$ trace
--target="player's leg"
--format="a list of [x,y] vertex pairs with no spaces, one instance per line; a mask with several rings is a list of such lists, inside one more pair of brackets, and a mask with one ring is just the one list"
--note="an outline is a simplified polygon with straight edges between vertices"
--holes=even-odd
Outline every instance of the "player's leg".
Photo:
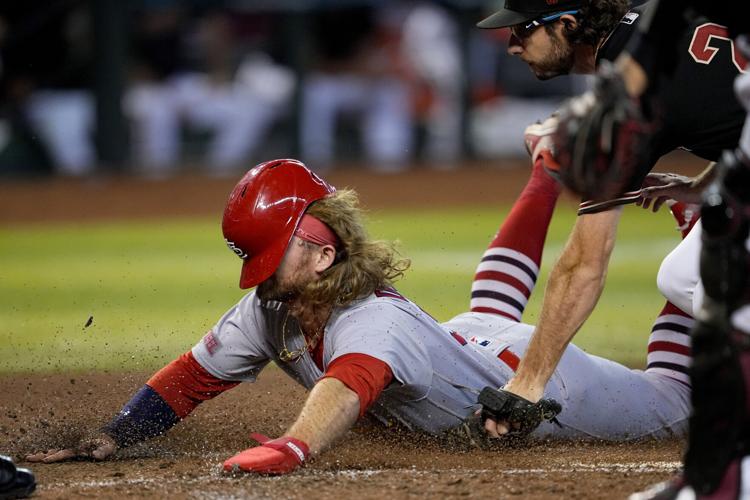
[[693,314],[694,308],[694,295],[700,279],[699,272],[699,262],[701,243],[702,227],[699,221],[681,243],[670,252],[661,264],[657,277],[657,284],[661,292],[668,300],[687,313]]
[[558,183],[546,173],[541,158],[534,163],[530,179],[514,204],[510,212],[484,254],[476,272],[471,291],[471,311],[496,314],[516,321],[520,320],[528,300],[537,280],[544,245],[549,225],[560,190]]
[[[695,323],[693,317],[689,314],[692,310],[689,303],[683,304],[684,310],[676,306],[672,302],[668,301],[655,321],[648,342],[647,365],[646,371],[660,374],[690,385],[689,369],[691,364],[691,340],[689,334]],[[683,238],[696,238],[689,235],[698,218],[698,207],[679,203],[670,203],[670,209],[677,222],[677,228],[682,234]],[[688,288],[687,282],[696,287],[697,277],[691,276],[680,281],[682,287]],[[687,294],[692,296],[692,290],[686,290]],[[679,276],[674,276],[674,280],[679,281]],[[663,294],[665,288],[659,287]]]
[[690,332],[695,322],[693,318],[668,301],[654,323],[648,342],[647,365],[646,371],[661,374],[679,381],[689,386],[690,384],[689,370],[691,363],[691,347]]
[[562,425],[561,429],[552,424],[543,424],[535,434],[540,437],[583,438],[624,441],[645,438],[666,438],[686,435],[690,411],[690,388],[678,380],[658,373],[630,369],[618,363],[587,353],[570,343],[565,351],[557,368],[546,387],[544,396],[556,400],[562,404],[563,410],[557,418]]

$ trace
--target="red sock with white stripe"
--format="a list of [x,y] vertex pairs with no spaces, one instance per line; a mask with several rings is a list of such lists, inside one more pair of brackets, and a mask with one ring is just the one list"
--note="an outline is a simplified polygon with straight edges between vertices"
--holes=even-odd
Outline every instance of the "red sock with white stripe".
[[[688,371],[692,361],[690,332],[695,323],[693,317],[672,304],[668,301],[654,323],[648,344],[647,365],[647,371],[660,373],[690,385]],[[667,203],[681,233],[684,239],[699,219],[699,206],[672,201]]]
[[533,166],[530,179],[514,204],[509,214],[483,256],[475,275],[471,293],[471,311],[497,314],[519,322],[538,276],[544,244],[552,215],[561,189],[558,183],[545,172],[541,158]]
[[654,323],[648,343],[647,366],[646,372],[653,372],[662,374],[690,385],[688,371],[692,361],[691,352],[691,341],[690,332],[695,322],[692,317],[669,302],[667,302]]

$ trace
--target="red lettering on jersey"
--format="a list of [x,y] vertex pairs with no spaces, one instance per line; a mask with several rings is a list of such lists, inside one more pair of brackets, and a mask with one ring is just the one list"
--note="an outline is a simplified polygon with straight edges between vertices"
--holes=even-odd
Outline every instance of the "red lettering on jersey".
[[704,23],[695,28],[689,48],[689,52],[695,61],[702,64],[710,64],[720,47],[712,46],[713,39],[728,41],[732,56],[732,60],[734,64],[740,72],[745,73],[748,61],[736,48],[729,35],[726,27],[713,23]]
[[558,2],[558,0],[546,0],[547,5],[556,5]]
[[211,330],[204,336],[203,341],[205,347],[210,355],[213,356],[214,352],[219,346],[219,341],[215,336],[213,331]]

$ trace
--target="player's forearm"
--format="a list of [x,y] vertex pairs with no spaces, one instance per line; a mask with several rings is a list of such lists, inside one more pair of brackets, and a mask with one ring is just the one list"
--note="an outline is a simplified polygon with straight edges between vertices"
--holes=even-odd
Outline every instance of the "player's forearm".
[[558,266],[549,279],[540,320],[516,375],[517,382],[533,387],[537,387],[542,391],[557,365],[566,347],[584,322],[588,318],[597,302],[603,288],[606,268],[586,264],[565,269]]
[[549,277],[539,322],[525,354],[510,387],[533,399],[541,397],[547,382],[554,371],[568,344],[591,313],[599,298],[604,286],[607,268],[614,244],[617,224],[622,209],[617,209],[606,212],[582,216],[577,222],[570,239]]
[[309,446],[310,452],[314,455],[319,453],[347,432],[357,420],[359,413],[359,399],[356,393],[347,387],[336,378],[324,378],[317,383],[311,392],[298,418],[286,434],[302,441]]
[[157,372],[131,399],[102,431],[112,437],[119,447],[128,446],[164,433],[181,420],[186,417],[203,401],[210,399],[236,386],[237,382],[221,380],[207,372],[195,359],[190,351],[184,354]]

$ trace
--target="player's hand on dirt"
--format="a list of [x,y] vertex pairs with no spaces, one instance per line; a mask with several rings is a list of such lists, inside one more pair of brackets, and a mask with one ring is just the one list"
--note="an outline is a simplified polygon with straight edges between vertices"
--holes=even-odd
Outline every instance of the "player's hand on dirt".
[[650,173],[646,177],[642,185],[641,196],[635,203],[645,209],[651,208],[653,212],[657,212],[665,202],[671,199],[687,203],[701,203],[701,198],[702,186],[699,186],[695,178],[672,173]]
[[290,437],[284,437],[272,440],[261,434],[254,433],[250,436],[262,445],[245,450],[226,460],[223,465],[224,472],[252,472],[262,474],[270,474],[277,475],[289,473],[303,465],[309,455],[309,448],[304,442]]
[[103,460],[109,457],[117,450],[117,446],[114,440],[106,434],[103,433],[84,438],[75,447],[60,449],[53,449],[28,455],[24,458],[30,462],[53,463],[73,459],[86,459]]

